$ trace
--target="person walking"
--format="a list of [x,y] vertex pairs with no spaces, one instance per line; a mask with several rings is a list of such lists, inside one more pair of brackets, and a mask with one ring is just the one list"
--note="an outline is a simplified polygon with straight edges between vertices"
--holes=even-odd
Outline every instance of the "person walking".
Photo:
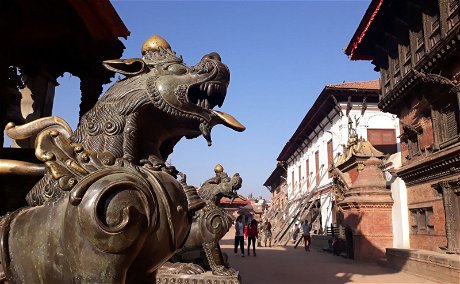
[[295,223],[294,228],[295,228],[292,236],[293,240],[294,245],[295,244],[297,240],[298,235],[300,231],[300,229],[298,225],[296,224]]
[[250,253],[250,249],[251,243],[252,241],[253,249],[253,255],[256,256],[256,238],[258,238],[258,233],[257,222],[254,218],[248,226],[248,250],[247,252],[249,257]]
[[238,246],[240,246],[241,252],[241,256],[244,257],[244,226],[242,221],[242,217],[241,215],[237,217],[235,224],[235,233],[234,252],[236,256],[238,251]]
[[264,226],[264,244],[266,248],[267,246],[267,241],[268,241],[270,248],[271,246],[272,238],[272,234],[271,230],[272,226],[270,222],[267,219]]
[[311,241],[310,232],[311,228],[307,220],[304,220],[302,227],[303,233],[303,237],[305,245],[305,251],[310,251],[309,246],[310,248]]

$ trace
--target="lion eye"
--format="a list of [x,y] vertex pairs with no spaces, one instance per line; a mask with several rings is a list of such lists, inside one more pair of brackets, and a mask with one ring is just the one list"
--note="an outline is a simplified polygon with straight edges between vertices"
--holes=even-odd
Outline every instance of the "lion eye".
[[180,75],[187,73],[187,68],[185,66],[178,64],[173,64],[168,67],[168,71],[170,71],[172,73]]

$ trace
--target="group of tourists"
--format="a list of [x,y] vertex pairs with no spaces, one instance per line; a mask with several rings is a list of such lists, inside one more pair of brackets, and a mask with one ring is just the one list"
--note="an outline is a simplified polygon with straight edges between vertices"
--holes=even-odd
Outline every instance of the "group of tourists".
[[[238,253],[238,248],[239,246],[241,251],[241,255],[243,258],[245,254],[244,247],[244,239],[247,238],[248,240],[247,255],[251,255],[250,251],[251,243],[252,247],[253,255],[256,256],[256,239],[259,239],[259,230],[257,221],[254,219],[247,225],[245,226],[242,220],[242,216],[238,216],[235,223],[235,235],[234,252],[236,256]],[[270,221],[266,220],[261,227],[260,230],[264,240],[265,246],[267,246],[267,241],[271,248],[271,241],[272,235],[271,230],[271,226]],[[261,246],[262,241],[258,241],[258,245]]]

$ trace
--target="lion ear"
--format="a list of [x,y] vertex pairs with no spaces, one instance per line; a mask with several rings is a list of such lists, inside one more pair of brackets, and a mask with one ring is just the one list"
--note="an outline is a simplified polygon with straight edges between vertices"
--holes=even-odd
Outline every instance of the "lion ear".
[[121,59],[107,60],[103,61],[103,66],[108,70],[125,75],[126,76],[132,76],[137,75],[144,71],[146,66],[145,62],[141,59],[135,58],[131,58],[133,59]]

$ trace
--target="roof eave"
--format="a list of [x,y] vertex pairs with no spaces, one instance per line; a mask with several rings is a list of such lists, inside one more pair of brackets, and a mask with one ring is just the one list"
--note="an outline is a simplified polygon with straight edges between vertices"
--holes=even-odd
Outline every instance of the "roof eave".
[[345,49],[345,54],[348,55],[351,60],[372,60],[374,56],[363,54],[357,54],[356,52],[359,46],[365,37],[369,28],[372,24],[384,1],[385,0],[372,0],[368,8],[352,38],[349,43]]

